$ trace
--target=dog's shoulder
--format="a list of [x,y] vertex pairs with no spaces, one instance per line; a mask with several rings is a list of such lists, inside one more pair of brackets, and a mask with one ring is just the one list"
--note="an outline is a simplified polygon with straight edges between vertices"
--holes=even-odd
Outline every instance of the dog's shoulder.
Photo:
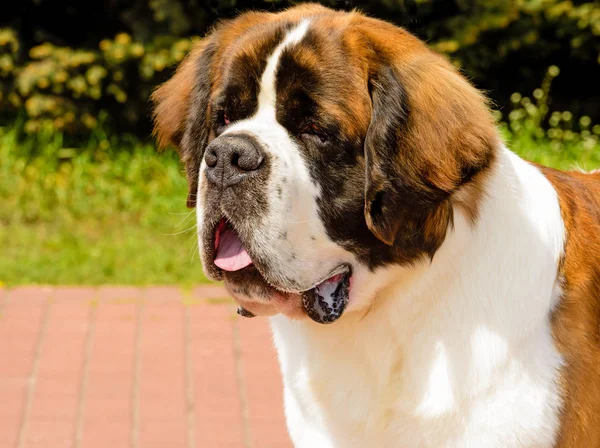
[[565,246],[558,277],[562,280],[562,296],[552,316],[554,336],[558,347],[564,358],[565,364],[562,374],[562,386],[564,398],[563,420],[558,447],[600,446],[600,172],[567,172],[539,166],[557,192],[565,228]]

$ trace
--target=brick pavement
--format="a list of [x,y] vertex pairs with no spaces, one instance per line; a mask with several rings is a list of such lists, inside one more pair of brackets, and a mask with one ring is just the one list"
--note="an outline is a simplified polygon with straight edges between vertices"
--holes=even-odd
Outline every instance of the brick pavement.
[[240,319],[235,313],[235,307],[222,288],[210,285],[187,291],[174,287],[137,288],[133,287],[22,287],[0,290],[0,448],[94,448],[98,447],[167,448],[239,447],[248,448],[291,447],[283,418],[281,379],[266,319]]

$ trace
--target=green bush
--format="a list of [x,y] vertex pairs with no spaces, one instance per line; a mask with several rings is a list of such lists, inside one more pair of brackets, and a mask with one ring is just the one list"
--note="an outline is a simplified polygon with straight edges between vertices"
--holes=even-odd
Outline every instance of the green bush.
[[[120,132],[132,132],[145,139],[150,132],[148,96],[155,85],[165,80],[192,45],[192,39],[202,36],[217,19],[230,17],[249,8],[277,11],[296,2],[288,0],[267,0],[255,2],[235,0],[133,0],[126,2],[94,0],[79,2],[68,0],[41,2],[34,0],[8,0],[0,20],[0,115],[7,122],[24,112],[26,132],[34,133],[49,125],[68,134],[86,134],[97,126]],[[593,99],[600,90],[600,3],[593,1],[533,0],[381,0],[366,2],[324,0],[325,5],[348,9],[357,7],[369,14],[398,23],[425,39],[437,50],[449,55],[479,87],[489,90],[492,97],[502,108],[511,107],[510,95],[514,91],[531,91],[541,78],[545,67],[556,63],[563,71],[562,81],[554,90],[555,103],[549,109],[570,109],[577,115],[588,115],[600,119],[600,106]]]
[[559,67],[551,66],[548,70],[540,88],[536,88],[529,97],[515,91],[511,96],[511,111],[505,116],[499,111],[495,112],[500,121],[499,126],[510,147],[526,159],[546,165],[562,169],[572,169],[576,168],[587,170],[600,166],[600,124],[594,124],[589,116],[581,116],[578,120],[571,111],[555,111],[551,113],[548,105],[550,101],[550,91],[553,81],[560,73]]
[[119,33],[112,39],[104,39],[99,42],[97,51],[56,46],[48,42],[29,48],[27,61],[20,67],[16,63],[19,44],[13,31],[5,29],[0,31],[0,74],[4,79],[2,97],[3,108],[15,111],[24,110],[27,118],[25,129],[28,133],[36,133],[49,124],[58,130],[73,133],[88,132],[109,118],[124,120],[132,126],[147,118],[146,102],[152,88],[158,81],[157,74],[181,61],[192,45],[192,40],[187,38],[177,39],[158,38],[146,43],[134,42],[129,34]]

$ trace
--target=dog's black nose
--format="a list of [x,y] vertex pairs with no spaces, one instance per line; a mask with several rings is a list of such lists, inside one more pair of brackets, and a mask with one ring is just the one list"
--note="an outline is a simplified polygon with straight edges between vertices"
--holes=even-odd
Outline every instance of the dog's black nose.
[[214,184],[224,189],[230,186],[237,184],[262,167],[264,158],[259,146],[251,137],[238,135],[225,135],[215,139],[207,146],[204,158],[207,166],[206,174],[209,181]]

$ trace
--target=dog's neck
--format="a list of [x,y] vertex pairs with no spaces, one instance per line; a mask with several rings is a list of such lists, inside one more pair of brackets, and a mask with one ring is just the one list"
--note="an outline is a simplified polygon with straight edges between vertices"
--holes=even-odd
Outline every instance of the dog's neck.
[[[309,394],[324,419],[342,398],[355,399],[372,412],[379,410],[424,422],[461,415],[467,407],[488,400],[487,410],[493,411],[490,397],[510,390],[512,395],[502,398],[509,407],[514,394],[527,394],[527,405],[503,415],[508,419],[520,418],[536,423],[552,392],[560,358],[552,342],[549,314],[560,293],[560,281],[556,275],[563,244],[564,233],[556,192],[536,168],[502,148],[488,179],[476,222],[472,223],[465,214],[455,209],[454,226],[433,259],[412,268],[395,268],[380,275],[389,282],[380,289],[369,307],[349,312],[333,325],[327,326],[275,316],[272,323],[286,388],[296,402]],[[545,430],[552,436],[558,423],[547,418]],[[373,423],[382,419],[370,418]]]

